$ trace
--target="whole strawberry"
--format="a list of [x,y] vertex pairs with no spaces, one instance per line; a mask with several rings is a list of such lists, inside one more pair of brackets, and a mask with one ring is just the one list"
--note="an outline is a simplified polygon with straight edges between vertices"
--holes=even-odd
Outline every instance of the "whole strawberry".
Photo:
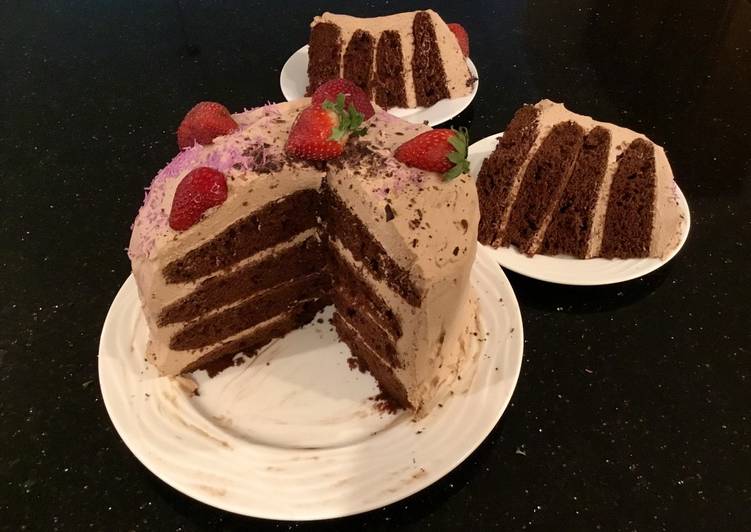
[[359,128],[363,120],[363,115],[356,110],[352,103],[345,111],[345,94],[339,93],[336,97],[336,102],[327,100],[320,104],[314,104],[300,112],[291,129],[284,151],[291,156],[309,160],[327,160],[340,156],[350,134],[361,134],[365,131]]
[[469,39],[468,34],[462,25],[455,23],[449,23],[448,25],[449,29],[453,32],[465,57],[469,57]]
[[453,129],[436,129],[425,132],[399,146],[394,153],[394,157],[406,165],[434,172],[441,173],[446,181],[450,180],[461,174],[469,172],[469,164],[467,160],[468,150],[468,136],[466,128],[461,128],[457,131]]
[[210,208],[221,204],[226,200],[228,192],[226,178],[221,172],[209,167],[197,167],[188,173],[181,181],[176,188],[169,216],[169,224],[172,229],[179,231],[187,230],[200,220],[204,212]]
[[321,104],[327,100],[334,102],[340,93],[345,94],[345,108],[349,108],[350,104],[354,105],[355,109],[363,115],[365,120],[373,116],[375,112],[371,102],[365,92],[358,86],[350,80],[340,78],[330,80],[319,86],[312,96],[312,104]]
[[225,106],[216,102],[203,101],[199,103],[188,112],[182,121],[177,132],[178,146],[182,149],[192,146],[196,143],[204,145],[211,144],[215,137],[228,134],[236,130],[238,126]]

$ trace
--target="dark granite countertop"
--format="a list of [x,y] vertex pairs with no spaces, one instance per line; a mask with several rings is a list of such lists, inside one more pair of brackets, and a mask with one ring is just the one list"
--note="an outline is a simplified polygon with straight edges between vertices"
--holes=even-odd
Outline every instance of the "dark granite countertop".
[[[751,293],[751,9],[750,1],[590,0],[401,3],[305,2],[192,2],[174,1],[3,2],[0,11],[0,339],[0,530],[275,530],[370,529],[731,530],[751,530],[751,348],[749,308]],[[461,466],[428,489],[384,509],[336,521],[309,524],[275,523],[226,514],[181,495],[147,471],[120,441],[103,407],[97,379],[97,344],[107,308],[130,270],[125,252],[131,224],[149,180],[175,152],[174,130],[187,109],[201,99],[218,100],[234,110],[282,98],[277,77],[286,58],[307,40],[308,22],[323,9],[368,16],[429,6],[467,28],[481,81],[477,100],[452,123],[468,126],[474,140],[501,130],[519,104],[546,98],[565,102],[573,110],[637,129],[665,147],[692,211],[693,228],[679,257],[648,277],[613,286],[577,289],[538,282],[508,273],[522,308],[526,340],[522,373],[511,404],[490,437]]]

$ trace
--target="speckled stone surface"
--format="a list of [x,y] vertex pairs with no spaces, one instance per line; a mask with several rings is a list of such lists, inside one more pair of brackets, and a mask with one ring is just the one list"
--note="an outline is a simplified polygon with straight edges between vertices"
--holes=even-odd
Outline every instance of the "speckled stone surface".
[[[661,0],[614,2],[590,0],[402,3],[298,2],[279,0],[260,8],[260,2],[76,2],[0,3],[0,211],[0,530],[357,530],[451,530],[751,530],[751,337],[751,214],[751,4],[745,0],[700,3]],[[460,467],[432,487],[391,507],[343,520],[309,524],[266,522],[227,514],[182,496],[148,472],[119,440],[102,405],[96,376],[98,338],[109,303],[130,270],[124,250],[144,186],[176,151],[174,130],[187,109],[201,99],[218,100],[233,110],[281,97],[278,72],[290,53],[306,42],[309,20],[324,9],[366,16],[429,6],[468,29],[481,83],[475,103],[452,123],[468,126],[474,140],[501,130],[519,104],[546,98],[565,101],[571,109],[644,132],[667,149],[678,181],[692,209],[693,229],[683,252],[666,267],[642,279],[616,286],[584,289],[555,286],[508,274],[521,303],[527,339],[521,377],[510,407],[487,441]]]

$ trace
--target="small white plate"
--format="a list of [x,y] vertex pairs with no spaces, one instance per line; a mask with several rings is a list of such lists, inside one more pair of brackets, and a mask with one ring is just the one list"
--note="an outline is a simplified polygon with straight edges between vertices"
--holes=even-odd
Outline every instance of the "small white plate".
[[243,515],[282,520],[311,520],[346,516],[385,506],[422,490],[454,469],[487,437],[508,405],[520,371],[523,346],[522,323],[518,305],[508,280],[486,250],[479,248],[470,279],[481,304],[477,338],[472,336],[470,350],[477,356],[452,396],[417,422],[405,410],[395,414],[380,413],[370,398],[378,393],[373,377],[348,368],[349,349],[339,341],[328,322],[332,308],[325,309],[318,320],[268,345],[256,356],[209,379],[204,372],[196,372],[200,396],[189,396],[174,379],[157,376],[154,368],[143,360],[148,333],[132,275],[127,279],[114,300],[103,327],[99,355],[99,379],[105,406],[119,435],[136,457],[153,473],[174,488],[206,504]]
[[[419,107],[410,109],[404,108],[391,108],[387,112],[413,123],[422,123],[427,120],[430,126],[435,126],[453,118],[463,111],[473,100],[477,92],[479,84],[478,74],[474,64],[468,57],[467,62],[471,75],[476,78],[471,95],[458,98],[442,100],[429,107]],[[294,53],[285,63],[280,74],[280,84],[283,95],[287,101],[304,97],[308,84],[307,70],[308,66],[308,45],[305,45]]]
[[[538,254],[530,257],[518,251],[514,246],[496,248],[480,245],[490,252],[495,260],[505,268],[531,278],[559,284],[586,286],[614,284],[643,276],[663,266],[678,253],[686,241],[690,227],[690,215],[688,205],[682,191],[676,186],[679,207],[685,219],[679,244],[665,259],[651,258],[623,259],[580,259],[566,255],[547,256]],[[491,154],[503,132],[485,138],[472,144],[469,148],[470,174],[476,179],[483,161]]]

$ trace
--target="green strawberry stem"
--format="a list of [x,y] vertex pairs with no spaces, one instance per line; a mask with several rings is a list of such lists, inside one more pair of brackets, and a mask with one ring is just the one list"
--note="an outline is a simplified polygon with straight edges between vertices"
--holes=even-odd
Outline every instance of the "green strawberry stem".
[[449,181],[455,178],[460,174],[469,172],[468,151],[469,140],[467,128],[461,127],[457,130],[452,128],[455,134],[447,140],[455,150],[447,156],[448,160],[455,164],[452,168],[443,174],[444,181]]
[[359,136],[365,134],[366,129],[360,127],[364,119],[364,115],[358,112],[351,102],[349,108],[345,110],[344,106],[345,102],[345,97],[344,93],[337,93],[336,102],[325,100],[322,105],[324,109],[332,111],[337,114],[339,124],[333,128],[329,140],[333,140],[338,141],[348,134]]

